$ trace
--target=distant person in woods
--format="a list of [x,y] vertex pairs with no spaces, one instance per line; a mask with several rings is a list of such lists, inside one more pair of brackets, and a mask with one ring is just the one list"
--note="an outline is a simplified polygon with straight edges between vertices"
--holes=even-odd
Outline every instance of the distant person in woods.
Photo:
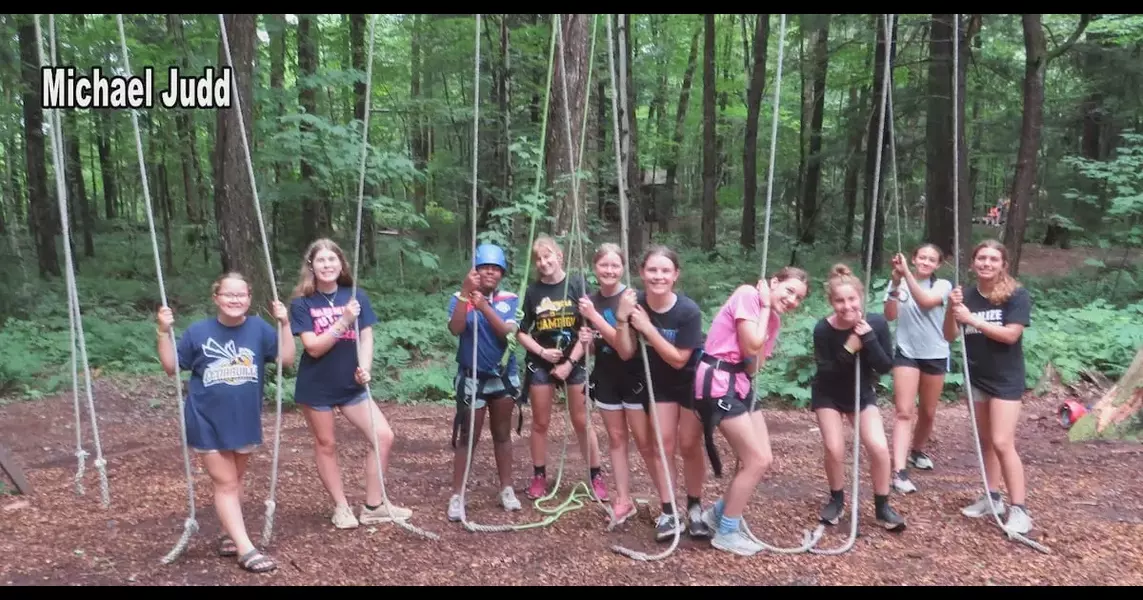
[[[369,401],[368,385],[373,361],[373,327],[377,318],[365,293],[359,287],[353,297],[352,269],[342,250],[332,241],[324,238],[314,241],[305,251],[297,284],[293,292],[290,310],[292,330],[304,347],[296,378],[295,401],[301,408],[314,440],[316,464],[321,481],[335,503],[332,521],[338,529],[352,529],[359,525],[409,519],[410,509],[394,506],[392,515],[385,507],[375,453],[380,452],[381,469],[386,469],[395,434],[375,402]],[[335,445],[334,412],[337,408],[367,439],[371,447],[365,458],[366,498],[359,518],[350,509],[343,488]],[[355,331],[355,323],[360,331],[360,340]]]
[[[517,294],[498,287],[509,267],[503,249],[493,244],[482,244],[476,248],[473,266],[462,282],[460,291],[453,294],[449,302],[448,331],[458,337],[457,370],[454,381],[457,409],[454,421],[452,442],[454,447],[453,494],[450,498],[447,513],[449,520],[458,521],[464,516],[461,495],[468,454],[468,436],[472,434],[473,454],[480,437],[486,413],[491,413],[490,430],[500,486],[499,501],[505,510],[516,511],[522,508],[512,486],[511,418],[520,383],[515,353],[510,354],[506,365],[499,364],[507,349],[507,338],[516,322]],[[475,410],[475,430],[469,433],[470,412]],[[473,351],[478,354],[473,365]]]
[[889,504],[890,482],[890,455],[880,412],[876,403],[876,384],[880,376],[889,372],[893,364],[889,354],[892,341],[887,321],[881,314],[864,312],[864,286],[845,264],[833,266],[825,289],[834,313],[818,321],[813,331],[813,341],[816,369],[811,386],[811,405],[817,417],[825,453],[825,469],[831,497],[819,516],[824,523],[836,525],[845,509],[845,470],[843,464],[845,449],[844,422],[852,422],[855,400],[855,362],[860,358],[859,403],[860,407],[860,436],[870,461],[870,473],[874,489],[876,520],[889,530],[902,531],[906,522]]
[[[635,383],[640,403],[649,405],[649,385],[653,384],[657,418],[667,462],[667,472],[671,474],[671,485],[664,479],[663,468],[656,446],[654,469],[647,467],[661,494],[662,510],[656,524],[656,539],[663,541],[684,530],[682,519],[673,510],[670,493],[677,468],[675,453],[677,448],[683,459],[690,536],[709,537],[712,533],[702,519],[701,488],[705,469],[702,444],[703,428],[695,409],[693,390],[695,368],[704,340],[701,309],[693,300],[675,289],[681,271],[677,253],[667,247],[655,245],[647,250],[640,265],[640,275],[645,288],[641,291],[625,290],[617,314],[617,322],[627,326],[629,334],[616,337],[617,351],[628,363],[628,374]],[[646,342],[647,362],[643,360],[637,335]],[[648,369],[651,382],[646,381]]]
[[250,455],[262,441],[261,411],[263,402],[264,364],[274,362],[280,357],[284,368],[293,364],[296,352],[290,332],[287,308],[278,300],[272,304],[277,330],[257,315],[247,315],[252,302],[250,286],[240,273],[230,272],[222,275],[212,284],[212,296],[218,315],[192,323],[178,340],[177,351],[170,334],[175,318],[170,307],[162,306],[157,315],[157,348],[161,364],[168,375],[174,376],[178,370],[191,371],[184,412],[188,445],[198,454],[212,480],[215,508],[225,534],[220,541],[219,556],[236,556],[242,568],[252,572],[266,572],[277,568],[275,562],[255,548],[246,532],[241,507],[243,482]]
[[[950,351],[943,329],[948,298],[952,288],[951,281],[935,276],[944,255],[938,246],[927,242],[913,251],[912,260],[916,273],[910,269],[903,254],[893,256],[891,282],[885,296],[884,315],[888,321],[898,320],[892,376],[896,411],[896,424],[893,430],[893,487],[900,493],[912,493],[918,489],[909,478],[907,465],[922,470],[933,470],[933,461],[923,450],[931,434],[946,374],[950,367]],[[919,395],[919,411],[915,405]]]
[[1016,430],[1021,412],[1026,373],[1022,342],[1024,329],[1030,324],[1031,298],[1028,290],[1008,273],[1008,252],[1002,243],[989,239],[977,244],[972,253],[972,268],[977,284],[964,291],[959,285],[950,293],[950,307],[943,324],[946,340],[955,341],[960,326],[964,327],[967,376],[965,383],[970,386],[991,501],[984,495],[961,511],[967,517],[978,518],[990,515],[990,505],[997,516],[1002,515],[1005,509],[997,483],[1001,474],[1011,498],[1006,528],[1015,533],[1026,534],[1032,529],[1032,520],[1026,506],[1026,486],[1023,465],[1015,447]]
[[523,301],[523,317],[516,337],[526,351],[525,364],[526,368],[523,401],[532,403],[531,453],[533,462],[533,475],[526,494],[536,500],[547,495],[546,462],[548,430],[556,386],[565,387],[573,427],[583,456],[588,457],[590,480],[593,492],[600,501],[608,501],[606,485],[602,474],[600,453],[595,433],[587,419],[586,394],[586,370],[582,360],[586,350],[579,340],[579,330],[584,321],[578,310],[578,301],[585,295],[587,285],[583,276],[573,277],[564,270],[562,250],[553,238],[542,234],[533,242],[532,255],[538,278],[528,286]]
[[756,286],[740,285],[716,314],[710,327],[697,368],[693,390],[697,411],[702,418],[707,452],[716,475],[721,476],[721,465],[713,437],[716,426],[721,431],[741,461],[741,467],[727,487],[723,497],[702,513],[703,521],[714,534],[711,544],[716,548],[748,557],[764,549],[745,534],[741,525],[744,510],[760,481],[771,465],[773,457],[765,420],[757,402],[752,408],[752,379],[773,352],[781,325],[781,315],[796,309],[808,292],[808,276],[801,268],[786,266],[769,279],[760,279]]

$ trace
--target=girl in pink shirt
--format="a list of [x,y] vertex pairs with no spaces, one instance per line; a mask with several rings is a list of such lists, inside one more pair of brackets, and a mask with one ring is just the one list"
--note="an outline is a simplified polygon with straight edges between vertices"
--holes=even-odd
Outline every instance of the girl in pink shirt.
[[721,477],[721,464],[713,440],[714,428],[719,428],[738,456],[742,467],[731,480],[724,497],[702,513],[702,519],[713,535],[711,543],[716,548],[746,556],[752,555],[764,549],[744,534],[740,526],[743,511],[753,491],[773,461],[765,421],[752,399],[751,378],[772,353],[781,324],[781,315],[797,308],[808,292],[808,275],[799,268],[787,266],[768,280],[760,280],[756,286],[740,285],[715,316],[710,327],[697,368],[694,385],[695,407],[703,422],[707,452],[716,475]]

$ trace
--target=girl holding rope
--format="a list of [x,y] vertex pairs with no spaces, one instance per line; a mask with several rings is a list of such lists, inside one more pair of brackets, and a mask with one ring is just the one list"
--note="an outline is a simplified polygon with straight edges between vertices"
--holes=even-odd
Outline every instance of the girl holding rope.
[[218,315],[191,324],[177,342],[178,365],[175,360],[176,349],[169,334],[175,318],[169,307],[161,307],[157,315],[157,348],[161,364],[168,375],[174,376],[178,369],[190,371],[189,391],[184,408],[188,443],[200,457],[212,480],[215,507],[226,535],[220,541],[219,556],[236,556],[241,567],[252,572],[266,572],[276,569],[276,563],[255,548],[246,531],[241,506],[243,482],[250,455],[262,441],[263,365],[281,357],[283,368],[293,364],[296,351],[290,331],[287,310],[281,302],[273,302],[273,314],[278,326],[277,331],[257,315],[247,316],[251,303],[251,289],[240,273],[229,272],[219,277],[212,286],[212,296]]
[[[748,557],[764,549],[748,537],[740,526],[743,512],[753,492],[770,466],[773,458],[764,415],[751,405],[751,379],[773,351],[781,325],[781,315],[796,309],[808,292],[808,276],[802,269],[786,266],[769,279],[759,280],[756,286],[740,285],[714,317],[697,367],[693,391],[697,410],[702,418],[707,452],[716,475],[721,477],[721,465],[713,437],[716,426],[721,431],[741,460],[741,468],[735,475],[722,498],[701,514],[704,522],[713,533],[712,547]],[[755,361],[760,353],[763,361]]]
[[[959,285],[950,293],[950,307],[944,322],[944,333],[949,342],[956,339],[960,325],[964,325],[966,364],[976,418],[988,487],[997,516],[1004,514],[1004,505],[996,484],[1002,476],[1011,498],[1006,529],[1024,535],[1032,529],[1032,521],[1025,505],[1026,490],[1023,465],[1014,445],[1025,386],[1025,366],[1022,343],[1024,330],[1030,323],[1031,299],[1029,291],[1008,274],[1008,252],[1002,243],[989,239],[977,245],[972,252],[972,268],[978,284],[965,291]],[[961,511],[966,517],[977,518],[990,515],[989,498],[983,497]]]
[[618,495],[613,504],[613,526],[621,524],[638,512],[630,494],[630,475],[628,441],[629,431],[662,498],[670,497],[661,475],[661,467],[645,405],[639,402],[631,378],[627,372],[628,366],[617,350],[617,336],[629,335],[629,316],[635,305],[635,296],[623,294],[627,289],[622,280],[626,265],[621,248],[614,243],[603,243],[593,256],[593,268],[600,287],[598,291],[579,300],[579,309],[587,324],[580,329],[580,340],[594,352],[594,366],[590,376],[589,391],[601,413],[608,435],[611,460]]
[[833,266],[826,284],[827,297],[833,308],[833,313],[819,320],[813,331],[814,351],[817,369],[811,385],[811,405],[816,414],[824,448],[826,474],[831,497],[819,516],[825,524],[836,525],[843,513],[845,474],[843,464],[845,448],[843,419],[851,422],[854,408],[855,359],[860,356],[860,429],[861,441],[870,457],[870,472],[874,487],[876,520],[892,532],[905,529],[905,521],[889,504],[890,482],[890,457],[881,415],[876,402],[876,382],[893,367],[889,353],[892,341],[887,321],[882,314],[864,314],[864,286],[845,264]]
[[[630,289],[623,292],[633,306],[628,313],[622,301],[616,322],[629,325],[630,334],[618,336],[616,349],[627,364],[640,404],[649,406],[649,395],[643,362],[635,334],[641,334],[647,345],[648,368],[653,381],[659,427],[671,477],[678,472],[674,454],[677,447],[683,459],[691,537],[708,537],[712,534],[702,518],[701,489],[704,473],[702,440],[703,428],[694,406],[692,387],[696,363],[703,344],[702,313],[693,300],[674,290],[680,274],[679,258],[673,250],[657,245],[648,249],[641,263],[640,274],[645,288],[640,293]],[[661,542],[684,530],[680,518],[674,513],[670,496],[661,498],[663,510],[656,523],[656,537]],[[658,489],[669,493],[671,486],[664,482],[661,464],[650,470]]]
[[[373,358],[373,326],[378,320],[365,293],[358,288],[356,297],[350,297],[353,286],[352,270],[343,252],[335,242],[325,238],[314,241],[305,251],[297,284],[293,292],[290,310],[292,331],[300,338],[304,348],[296,379],[295,400],[301,407],[314,440],[316,465],[321,482],[336,504],[331,521],[338,529],[352,529],[360,525],[408,519],[412,513],[409,509],[394,506],[394,514],[389,514],[383,500],[380,478],[374,453],[379,451],[382,469],[386,469],[394,435],[386,419],[374,402],[369,401],[368,385]],[[339,410],[373,445],[375,437],[380,446],[371,448],[365,459],[366,481],[366,499],[358,519],[350,508],[343,489],[335,442],[334,409]],[[355,322],[360,326],[360,353],[355,332]],[[377,430],[370,431],[370,410]]]
[[[453,436],[454,456],[453,493],[449,502],[447,515],[450,521],[460,521],[463,515],[461,493],[468,454],[468,435],[473,435],[473,452],[480,437],[486,411],[491,413],[490,428],[500,486],[499,501],[506,511],[516,511],[522,508],[512,486],[511,418],[518,389],[520,384],[515,353],[511,354],[507,365],[502,372],[499,362],[507,347],[507,336],[511,333],[518,301],[516,294],[498,287],[508,268],[503,248],[490,244],[483,244],[476,248],[473,268],[462,283],[461,290],[450,297],[448,329],[451,334],[458,336],[457,371],[454,382],[458,410],[454,421]],[[477,326],[477,366],[473,367],[473,325]],[[469,410],[475,410],[475,432],[468,432]]]
[[[883,316],[889,321],[898,320],[892,373],[896,412],[893,440],[893,469],[892,486],[900,493],[912,493],[918,489],[908,477],[907,466],[930,471],[933,467],[932,459],[922,451],[931,433],[946,374],[950,366],[949,343],[944,337],[945,305],[952,288],[951,282],[935,275],[943,257],[939,247],[927,242],[913,251],[912,260],[916,275],[909,269],[904,255],[899,253],[893,257],[892,281],[886,293]],[[919,412],[915,403],[919,395]]]
[[595,434],[588,435],[586,396],[586,369],[581,360],[586,351],[579,339],[579,329],[583,320],[578,310],[577,299],[585,295],[587,286],[583,276],[573,277],[564,271],[562,250],[553,238],[542,234],[533,242],[532,251],[538,279],[529,285],[523,299],[524,316],[516,337],[526,351],[523,402],[532,401],[531,451],[534,473],[526,495],[534,500],[547,494],[546,465],[547,436],[556,386],[566,387],[572,423],[582,454],[588,457],[590,479],[593,492],[600,501],[607,502],[607,490],[602,474],[600,453]]

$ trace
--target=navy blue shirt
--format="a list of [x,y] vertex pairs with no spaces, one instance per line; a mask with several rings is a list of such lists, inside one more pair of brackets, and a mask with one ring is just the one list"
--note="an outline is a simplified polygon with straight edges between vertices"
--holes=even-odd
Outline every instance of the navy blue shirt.
[[247,317],[241,325],[232,327],[224,325],[215,318],[200,320],[190,325],[176,343],[180,370],[190,371],[188,396],[184,411],[187,427],[187,445],[200,450],[233,450],[262,442],[261,409],[263,400],[264,364],[277,360],[278,332],[258,315]]
[[[357,343],[354,327],[350,327],[340,335],[333,347],[319,358],[315,358],[307,352],[301,352],[296,381],[295,403],[311,406],[332,406],[341,404],[359,396],[367,390],[355,381],[355,372],[358,366]],[[296,337],[308,331],[320,336],[340,319],[351,296],[351,287],[339,287],[335,292],[328,295],[316,290],[311,296],[295,298],[290,305],[291,330]],[[365,293],[358,288],[356,298],[361,307],[358,319],[359,328],[363,330],[375,324],[378,320]]]
[[[472,363],[473,341],[472,329],[474,322],[478,324],[478,371],[500,375],[499,363],[507,347],[507,343],[499,338],[487,318],[466,301],[465,306],[466,313],[465,330],[460,334],[456,360],[460,368],[470,368]],[[515,314],[518,303],[518,296],[511,291],[494,291],[488,301],[501,320],[508,324],[515,322]],[[511,377],[517,375],[517,360],[514,352],[509,357],[506,374]],[[450,320],[459,302],[459,291],[450,296],[448,311]]]

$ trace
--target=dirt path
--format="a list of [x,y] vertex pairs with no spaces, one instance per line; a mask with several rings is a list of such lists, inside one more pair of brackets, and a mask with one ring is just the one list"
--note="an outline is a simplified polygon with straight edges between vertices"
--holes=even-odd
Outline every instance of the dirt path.
[[[103,451],[108,461],[112,506],[102,508],[91,441],[83,498],[75,494],[74,419],[70,395],[0,408],[0,438],[25,465],[35,496],[0,498],[0,584],[229,585],[252,583],[291,585],[490,585],[793,584],[816,585],[1142,585],[1143,574],[1143,450],[1137,444],[1070,445],[1052,416],[1056,400],[1030,398],[1018,440],[1031,488],[1029,503],[1037,528],[1030,536],[1053,549],[1049,556],[1007,540],[995,525],[963,518],[957,511],[979,493],[980,477],[964,404],[941,408],[932,452],[938,469],[915,474],[920,493],[892,499],[910,525],[904,534],[885,533],[874,523],[867,461],[862,459],[861,528],[854,549],[841,556],[763,554],[752,558],[733,557],[684,537],[673,555],[659,562],[635,562],[609,550],[614,543],[653,554],[666,547],[652,541],[652,514],[646,509],[614,533],[603,532],[603,510],[590,504],[548,527],[515,533],[473,534],[444,518],[452,472],[448,445],[452,408],[382,405],[399,436],[386,486],[391,499],[414,510],[413,524],[441,535],[441,541],[424,540],[391,524],[339,532],[330,524],[327,498],[314,469],[308,432],[299,413],[284,414],[274,541],[268,550],[281,566],[273,575],[252,575],[213,553],[220,526],[210,504],[210,480],[195,462],[199,531],[187,552],[171,566],[158,563],[178,540],[188,508],[173,395],[167,379],[98,380],[96,390]],[[794,545],[804,529],[814,527],[825,490],[819,435],[808,411],[767,413],[776,461],[746,513],[753,532],[772,544]],[[509,517],[496,506],[491,454],[484,444],[478,448],[469,495],[469,517],[486,524],[537,521],[540,517],[526,500],[524,511]],[[254,457],[248,474],[245,516],[256,544],[260,536],[272,454],[273,412],[265,415],[266,446]],[[347,493],[355,506],[363,500],[364,440],[339,420],[338,436]],[[527,438],[514,437],[518,494],[521,498],[528,461]],[[553,419],[548,473],[554,478],[563,432],[562,422]],[[847,541],[849,518],[828,532],[820,547],[835,548]],[[649,499],[646,472],[633,450],[634,490]],[[569,474],[582,477],[583,464],[573,442],[568,457]],[[709,503],[726,482],[712,479],[704,490]],[[733,467],[733,456],[719,437],[723,459]],[[602,424],[595,413],[596,428],[606,450]],[[156,397],[166,403],[159,409],[149,406]],[[889,428],[893,413],[883,410]]]

